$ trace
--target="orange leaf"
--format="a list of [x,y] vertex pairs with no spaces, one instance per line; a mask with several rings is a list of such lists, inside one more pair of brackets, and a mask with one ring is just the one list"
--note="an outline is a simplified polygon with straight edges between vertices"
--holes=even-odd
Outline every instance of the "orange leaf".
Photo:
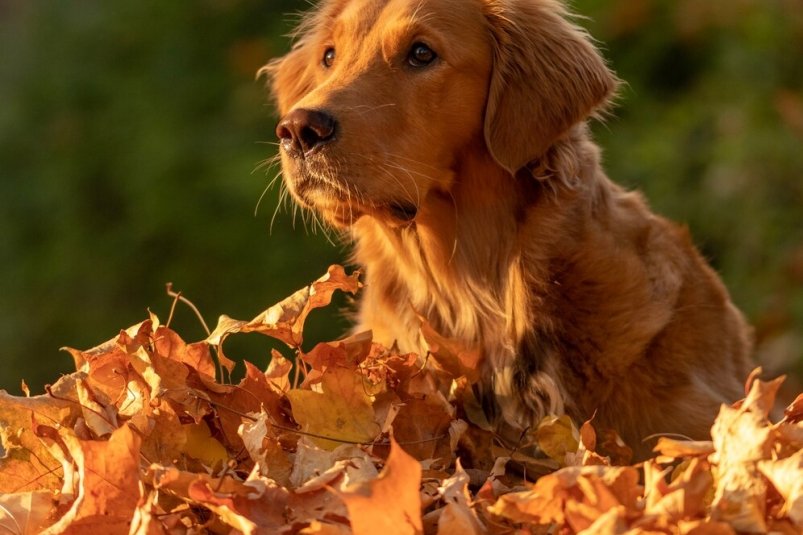
[[795,423],[803,420],[803,394],[800,394],[784,411],[785,418],[790,422]]
[[760,461],[758,465],[759,469],[772,483],[785,500],[782,515],[788,517],[795,523],[797,527],[803,530],[803,450],[799,450],[793,455],[783,460],[769,461]]
[[59,461],[53,456],[32,431],[32,416],[36,416],[39,420],[70,426],[81,413],[81,407],[76,403],[68,400],[77,400],[76,387],[76,379],[70,375],[59,380],[50,390],[61,399],[56,399],[48,395],[29,397],[14,397],[0,390],[0,449],[4,450],[0,458],[0,493],[5,493],[45,489],[53,491],[61,487]]
[[[773,408],[777,394],[782,384],[785,380],[787,376],[781,376],[770,381],[763,381],[756,379],[752,382],[751,387],[747,395],[742,404],[745,409],[754,411],[759,414],[764,418],[768,418],[769,414]],[[760,373],[761,368],[757,368],[753,373]]]
[[391,451],[384,468],[376,480],[362,485],[356,490],[339,494],[347,506],[354,535],[415,535],[423,532],[421,512],[421,500],[419,492],[422,470],[420,464],[402,449],[395,440],[391,439]]
[[576,531],[589,527],[599,515],[613,507],[621,505],[628,512],[637,511],[637,500],[641,490],[638,484],[638,471],[632,467],[616,467],[588,466],[586,467],[568,467],[552,474],[541,477],[530,491],[516,492],[501,496],[489,510],[492,513],[509,519],[517,523],[523,523],[569,525]]
[[583,423],[579,431],[582,445],[590,452],[595,452],[596,450],[597,439],[596,432],[593,427],[592,423],[594,416],[591,419]]
[[658,452],[662,455],[675,458],[680,458],[694,456],[706,456],[714,452],[714,447],[712,441],[698,441],[676,440],[665,437],[660,437],[653,451]]
[[473,383],[480,379],[480,371],[479,366],[481,354],[477,348],[468,347],[457,341],[448,339],[437,333],[427,321],[421,318],[421,333],[429,347],[429,351],[436,362],[445,370],[455,378],[464,376]]
[[455,475],[443,481],[442,486],[438,490],[446,504],[438,521],[438,535],[479,535],[485,532],[475,512],[470,508],[470,495],[468,489],[470,477],[462,468],[459,457],[456,462]]
[[688,518],[694,518],[703,513],[706,506],[706,498],[712,487],[713,478],[708,463],[695,457],[676,479],[669,484],[665,483],[664,477],[669,470],[662,471],[653,462],[649,462],[645,465],[646,505],[646,513],[659,516],[673,522]]
[[220,346],[229,334],[255,332],[281,340],[291,347],[299,349],[303,340],[302,332],[307,315],[314,309],[326,306],[330,303],[334,292],[339,290],[355,294],[362,285],[359,281],[359,271],[346,275],[343,266],[332,265],[326,274],[310,285],[299,290],[284,300],[262,312],[249,322],[235,320],[224,315],[220,317],[217,327],[206,340],[208,344]]
[[127,425],[112,432],[108,441],[83,441],[65,429],[60,430],[60,436],[78,467],[78,493],[69,511],[55,524],[48,529],[46,533],[53,533],[82,535],[92,531],[110,535],[128,535],[131,518],[137,508],[140,496],[138,491],[140,439]]

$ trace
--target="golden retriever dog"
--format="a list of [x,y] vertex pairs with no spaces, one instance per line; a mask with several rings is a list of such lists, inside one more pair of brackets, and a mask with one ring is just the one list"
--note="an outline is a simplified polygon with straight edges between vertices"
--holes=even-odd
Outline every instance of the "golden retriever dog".
[[686,229],[652,213],[642,197],[611,182],[600,166],[600,151],[591,139],[587,122],[605,111],[619,83],[584,30],[574,24],[566,7],[558,0],[323,0],[302,20],[292,51],[261,69],[268,75],[281,118],[277,128],[285,183],[297,202],[355,236],[355,260],[364,267],[366,283],[359,310],[359,329],[372,329],[376,340],[406,352],[425,352],[421,316],[442,335],[482,351],[480,398],[501,429],[527,430],[547,414],[568,414],[580,422],[596,413],[595,425],[616,430],[643,456],[649,449],[642,439],[655,434],[676,433],[695,438],[706,437],[720,405],[740,398],[750,368],[751,332],[720,281],[695,248]]

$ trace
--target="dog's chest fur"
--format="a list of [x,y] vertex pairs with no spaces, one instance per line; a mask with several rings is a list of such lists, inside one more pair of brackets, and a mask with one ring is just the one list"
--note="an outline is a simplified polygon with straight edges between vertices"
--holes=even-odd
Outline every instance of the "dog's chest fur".
[[[520,227],[529,225],[524,207],[532,201],[534,181],[528,177],[519,182],[490,165],[492,176],[481,172],[463,173],[448,195],[433,194],[414,226],[391,228],[370,220],[357,223],[355,260],[366,267],[367,287],[361,306],[359,326],[373,328],[375,339],[386,344],[397,344],[401,350],[425,354],[426,346],[420,331],[422,318],[444,336],[480,350],[483,356],[483,377],[480,388],[506,421],[524,426],[537,414],[562,412],[564,396],[556,379],[557,373],[547,355],[523,354],[535,350],[541,341],[536,334],[540,322],[548,326],[551,320],[543,307],[546,288],[540,288],[539,259],[524,257],[526,252],[519,239],[527,239]],[[477,188],[478,182],[497,180],[499,195],[489,195],[486,188]],[[484,169],[475,162],[470,169]],[[530,249],[538,250],[538,243],[532,243]],[[549,249],[537,254],[550,255]],[[461,206],[462,214],[454,206]]]

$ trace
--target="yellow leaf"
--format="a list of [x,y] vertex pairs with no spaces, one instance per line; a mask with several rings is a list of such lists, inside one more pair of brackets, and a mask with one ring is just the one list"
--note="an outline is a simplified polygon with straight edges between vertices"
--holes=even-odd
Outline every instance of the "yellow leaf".
[[296,389],[288,392],[287,396],[291,404],[294,418],[302,427],[303,432],[314,433],[313,441],[320,447],[331,450],[343,443],[368,443],[374,440],[380,432],[380,428],[376,421],[371,397],[366,394],[361,376],[353,371],[343,368],[331,368],[322,375],[321,392]]
[[545,417],[540,423],[536,431],[536,440],[539,447],[544,453],[557,462],[563,464],[567,453],[571,453],[576,452],[579,446],[579,434],[569,416],[565,415],[559,417],[551,416]]
[[218,463],[225,463],[228,459],[228,454],[226,450],[220,442],[211,436],[209,428],[205,422],[202,421],[198,424],[194,424],[182,427],[186,434],[187,441],[184,447],[184,452],[190,456],[202,462],[209,467],[213,467]]

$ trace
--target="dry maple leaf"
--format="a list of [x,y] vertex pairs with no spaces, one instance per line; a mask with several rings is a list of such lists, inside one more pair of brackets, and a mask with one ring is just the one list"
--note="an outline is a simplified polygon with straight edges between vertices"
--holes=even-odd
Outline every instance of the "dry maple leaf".
[[350,491],[339,493],[348,509],[353,535],[417,535],[423,532],[419,487],[421,480],[421,465],[402,449],[392,438],[390,454],[382,471],[376,479]]
[[342,443],[370,443],[380,434],[380,427],[376,420],[372,404],[374,400],[367,393],[361,376],[346,368],[330,368],[322,377],[319,391],[296,389],[291,390],[286,394],[292,406],[294,418],[301,426],[303,432],[316,435],[313,439],[317,444],[326,449],[333,449]]
[[803,394],[800,394],[785,410],[784,414],[786,419],[790,422],[795,423],[803,420]]
[[0,447],[3,451],[0,457],[0,494],[25,491],[46,490],[55,490],[61,486],[61,465],[50,453],[47,448],[32,431],[32,416],[41,421],[59,425],[75,420],[80,414],[80,406],[70,400],[78,399],[75,390],[75,378],[65,377],[50,389],[60,397],[56,399],[48,395],[29,397],[16,397],[8,395],[5,391],[0,391]]
[[441,510],[437,525],[438,535],[480,535],[487,532],[476,513],[471,506],[471,498],[468,488],[470,477],[462,467],[458,457],[454,475],[443,481],[438,491],[445,505]]
[[700,456],[705,457],[715,452],[713,442],[709,441],[676,440],[668,437],[660,437],[653,451],[657,452],[666,457],[674,458],[695,457]]
[[429,347],[428,351],[439,366],[455,377],[464,376],[473,383],[480,379],[480,367],[481,353],[475,348],[467,347],[459,342],[445,338],[434,330],[427,320],[420,316],[421,324],[421,333]]
[[699,458],[695,457],[680,473],[671,483],[666,481],[667,474],[672,473],[672,468],[661,469],[654,461],[645,462],[645,514],[653,520],[660,518],[662,521],[677,522],[684,520],[697,518],[704,515],[707,504],[706,497],[712,489],[713,479],[709,463]]
[[54,524],[42,531],[42,535],[61,534],[84,534],[91,531],[112,535],[128,533],[130,521],[136,509],[140,497],[138,491],[140,459],[139,455],[140,439],[128,426],[123,426],[112,433],[108,441],[81,440],[65,429],[59,429],[58,436],[77,468],[76,494],[69,510]]
[[789,517],[799,529],[803,530],[803,450],[799,450],[793,455],[783,460],[767,460],[759,461],[758,468],[764,474],[783,497],[785,501],[784,508],[780,511],[780,515]]
[[535,432],[535,438],[539,449],[551,458],[559,463],[565,464],[566,455],[577,451],[580,443],[580,435],[569,416],[564,415],[559,417],[555,416],[546,416],[538,425]]
[[632,467],[613,467],[590,466],[586,467],[568,467],[540,478],[531,490],[502,495],[488,511],[494,514],[517,523],[567,526],[576,531],[588,528],[598,516],[612,508],[622,506],[626,512],[637,512],[637,500],[641,492],[638,482],[638,471]]
[[723,405],[712,429],[712,437],[715,450],[710,459],[718,466],[718,476],[712,508],[712,519],[726,521],[740,531],[753,532],[763,532],[767,531],[766,516],[766,503],[767,483],[758,470],[757,462],[769,458],[772,444],[772,435],[768,419],[780,381],[766,382],[755,380],[747,397],[736,409]]
[[313,309],[327,306],[331,301],[333,293],[338,290],[354,294],[361,288],[358,271],[348,276],[340,265],[332,265],[326,274],[310,285],[299,290],[286,299],[264,311],[248,322],[233,319],[227,316],[221,316],[217,326],[207,339],[207,343],[220,347],[227,336],[233,333],[241,333],[255,332],[275,338],[284,342],[290,347],[299,348],[303,340],[303,328],[307,316]]

